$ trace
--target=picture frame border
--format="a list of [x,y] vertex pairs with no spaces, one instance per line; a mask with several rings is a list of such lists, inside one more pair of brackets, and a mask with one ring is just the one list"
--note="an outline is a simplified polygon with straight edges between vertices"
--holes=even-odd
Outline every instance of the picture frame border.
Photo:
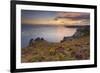
[[[10,58],[11,56],[10,63],[10,70],[12,73],[15,72],[24,72],[35,71],[39,71],[52,70],[56,70],[69,69],[73,69],[86,68],[97,67],[97,6],[93,5],[88,5],[74,4],[69,4],[59,3],[55,3],[41,2],[27,1],[11,1],[10,5],[11,9],[9,10],[11,10],[10,14],[11,16],[10,21],[11,22],[10,25],[11,23],[10,28],[11,26],[10,33],[10,49],[11,47],[10,53],[11,51]],[[81,8],[94,9],[94,33],[95,31],[94,36],[94,64],[83,65],[79,65],[67,66],[48,67],[34,68],[30,68],[20,69],[16,69],[16,6],[17,4],[26,5],[36,5],[47,6],[62,7],[66,7]]]

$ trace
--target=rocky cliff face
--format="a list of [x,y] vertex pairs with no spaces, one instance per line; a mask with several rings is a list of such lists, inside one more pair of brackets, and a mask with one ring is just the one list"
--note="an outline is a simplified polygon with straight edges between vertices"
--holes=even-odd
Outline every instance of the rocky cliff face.
[[89,26],[85,26],[83,27],[77,28],[77,32],[71,37],[77,38],[83,36],[91,34],[90,33],[90,27]]
[[83,36],[91,34],[90,33],[90,26],[79,26],[81,27],[77,27],[76,26],[77,30],[73,36],[69,37],[64,37],[64,38],[61,42],[67,41],[68,40],[72,40]]

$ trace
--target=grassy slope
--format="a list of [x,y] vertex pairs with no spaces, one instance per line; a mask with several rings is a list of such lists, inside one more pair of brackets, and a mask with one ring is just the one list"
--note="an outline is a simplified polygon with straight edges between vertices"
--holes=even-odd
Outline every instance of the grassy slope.
[[89,35],[85,35],[87,36],[83,36],[77,39],[74,39],[70,41],[65,41],[61,43],[51,43],[44,41],[38,41],[34,42],[32,46],[29,46],[25,48],[23,48],[21,54],[22,54],[21,57],[22,60],[20,61],[25,62],[35,62],[50,61],[63,61],[67,60],[65,61],[70,60],[80,60],[89,59],[89,54],[90,50],[89,43]]

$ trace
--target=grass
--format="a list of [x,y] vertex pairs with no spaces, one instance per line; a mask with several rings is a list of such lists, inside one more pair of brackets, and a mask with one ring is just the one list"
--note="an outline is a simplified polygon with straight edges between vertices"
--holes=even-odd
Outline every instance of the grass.
[[86,36],[82,36],[82,37],[67,41],[65,41],[61,43],[52,43],[45,41],[35,41],[32,46],[27,46],[29,47],[23,48],[21,50],[21,62],[23,63],[34,62],[38,62],[53,61],[62,61],[77,60],[85,60],[90,58],[90,48],[89,43],[90,45],[90,40],[89,35],[84,35]]

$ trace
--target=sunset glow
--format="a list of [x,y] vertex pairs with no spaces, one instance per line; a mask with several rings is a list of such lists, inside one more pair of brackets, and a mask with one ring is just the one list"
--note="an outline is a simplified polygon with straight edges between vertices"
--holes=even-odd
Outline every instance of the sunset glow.
[[37,25],[89,25],[90,21],[89,22],[90,14],[89,13],[85,13],[75,12],[58,12],[44,11],[37,11],[25,10],[27,11],[23,10],[22,11],[22,24],[26,24]]

